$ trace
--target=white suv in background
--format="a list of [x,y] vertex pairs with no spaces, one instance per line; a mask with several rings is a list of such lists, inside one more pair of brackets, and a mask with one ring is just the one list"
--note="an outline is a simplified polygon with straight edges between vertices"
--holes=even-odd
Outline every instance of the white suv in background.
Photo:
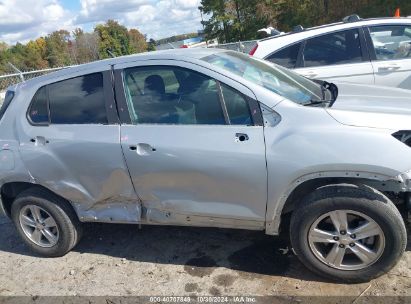
[[411,89],[411,18],[393,18],[361,19],[356,14],[344,18],[342,22],[306,29],[296,26],[292,32],[264,39],[259,42],[249,54],[272,62],[292,69],[306,77],[315,79],[352,82],[357,83],[381,85]]

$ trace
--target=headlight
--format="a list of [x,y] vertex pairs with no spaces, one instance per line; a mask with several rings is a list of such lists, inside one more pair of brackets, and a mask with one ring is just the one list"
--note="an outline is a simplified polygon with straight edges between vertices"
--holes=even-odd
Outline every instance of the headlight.
[[410,147],[411,147],[411,131],[399,131],[393,134],[392,135],[397,139],[404,143]]

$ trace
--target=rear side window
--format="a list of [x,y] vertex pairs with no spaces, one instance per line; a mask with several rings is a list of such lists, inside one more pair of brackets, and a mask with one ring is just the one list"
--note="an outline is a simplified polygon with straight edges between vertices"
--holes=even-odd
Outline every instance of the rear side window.
[[96,73],[70,79],[49,85],[48,89],[51,124],[108,124],[106,113],[103,85],[103,77],[101,73]]
[[33,98],[33,99],[29,112],[29,116],[32,123],[37,124],[48,124],[49,122],[49,115],[48,108],[47,95],[46,86],[44,86],[37,91]]
[[0,120],[1,120],[5,113],[12,100],[14,96],[14,92],[12,91],[7,91],[5,97],[5,98],[2,105],[1,104],[0,113]]
[[108,122],[105,104],[105,100],[103,84],[103,77],[101,73],[95,73],[62,81],[48,85],[39,89],[33,98],[32,104],[29,111],[29,117],[33,123],[41,124],[45,123],[58,124],[107,124]]
[[298,56],[299,51],[301,46],[301,42],[296,44],[292,45],[281,50],[273,54],[266,58],[266,60],[268,60],[279,65],[292,69],[296,67]]
[[362,54],[360,42],[360,38],[358,29],[350,29],[352,30],[347,30],[324,35],[307,40],[303,53],[304,63],[304,67],[310,67],[331,65],[340,64],[357,63],[362,61]]
[[376,60],[394,60],[398,59],[411,58],[411,26],[395,25],[386,25],[382,26],[370,27],[370,33],[376,56]]

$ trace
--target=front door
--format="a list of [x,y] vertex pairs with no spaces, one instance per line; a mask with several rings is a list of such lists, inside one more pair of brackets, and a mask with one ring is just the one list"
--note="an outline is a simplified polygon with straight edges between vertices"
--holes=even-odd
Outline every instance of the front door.
[[371,49],[373,50],[373,54],[374,59],[372,63],[374,69],[376,85],[391,86],[406,89],[411,89],[411,25],[382,25],[380,26],[370,27],[369,30],[372,43]]
[[260,111],[251,91],[240,84],[199,66],[192,66],[188,63],[172,61],[152,61],[147,65],[130,64],[116,67],[116,86],[123,82],[124,96],[130,115],[128,124],[123,124],[121,128],[121,142],[133,183],[147,213],[147,220],[184,224],[208,226],[236,226],[263,227],[265,217],[267,194],[267,178],[263,129]]

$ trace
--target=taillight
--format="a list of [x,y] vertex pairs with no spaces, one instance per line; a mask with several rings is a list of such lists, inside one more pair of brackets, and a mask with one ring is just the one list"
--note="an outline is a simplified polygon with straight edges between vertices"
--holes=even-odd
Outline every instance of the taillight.
[[256,44],[251,50],[249,53],[250,56],[253,56],[256,51],[258,47],[258,44]]

